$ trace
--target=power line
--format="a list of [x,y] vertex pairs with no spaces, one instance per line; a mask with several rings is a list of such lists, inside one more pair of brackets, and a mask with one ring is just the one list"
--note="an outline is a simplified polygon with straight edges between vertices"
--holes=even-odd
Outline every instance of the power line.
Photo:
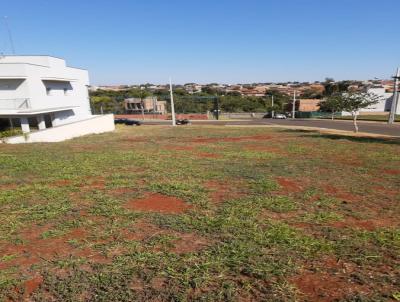
[[8,23],[8,17],[6,16],[4,16],[4,21],[6,29],[7,30],[9,39],[12,52],[13,55],[15,55],[15,50],[12,34],[11,30]]

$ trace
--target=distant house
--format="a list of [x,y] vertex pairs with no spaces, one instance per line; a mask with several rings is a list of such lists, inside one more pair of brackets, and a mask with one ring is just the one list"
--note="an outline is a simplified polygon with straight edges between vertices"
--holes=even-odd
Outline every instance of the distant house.
[[[33,136],[26,141],[57,141],[85,134],[104,132],[102,129],[114,130],[114,125],[104,123],[97,127],[91,111],[88,93],[89,79],[87,70],[68,67],[63,59],[49,56],[1,56],[0,61],[0,125],[11,127],[20,127],[24,133],[30,133],[32,128],[42,130],[58,127],[56,130],[43,134]],[[65,128],[59,128],[68,124],[90,120],[91,127],[86,125],[86,129],[80,131],[72,130],[67,134]]]
[[320,108],[319,104],[321,100],[319,99],[300,99],[298,102],[298,108],[297,110],[301,112],[314,112],[319,110]]
[[159,101],[158,102],[157,97],[147,97],[142,99],[140,98],[128,98],[124,100],[124,105],[126,113],[131,114],[165,114],[167,113],[166,106],[166,101]]
[[194,83],[189,83],[184,85],[185,90],[190,94],[198,93],[202,91],[202,86]]

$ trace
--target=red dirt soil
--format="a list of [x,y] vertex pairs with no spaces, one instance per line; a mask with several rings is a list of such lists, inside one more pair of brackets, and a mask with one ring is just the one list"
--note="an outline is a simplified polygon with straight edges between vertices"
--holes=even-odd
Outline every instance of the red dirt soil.
[[273,153],[281,155],[287,155],[287,152],[276,147],[270,146],[263,146],[251,144],[248,144],[244,146],[245,149],[251,151],[262,151],[270,153]]
[[391,175],[400,175],[400,170],[391,169],[387,169],[382,171],[384,172],[383,173]]
[[202,152],[200,153],[195,153],[195,155],[200,157],[203,158],[219,158],[220,156],[220,155],[212,153]]
[[398,220],[386,218],[380,219],[374,219],[360,220],[350,217],[342,221],[338,221],[328,224],[331,226],[337,228],[347,228],[345,227],[356,228],[371,231],[372,231],[378,228],[399,226]]
[[24,284],[24,289],[25,287],[24,295],[25,299],[29,297],[41,284],[43,281],[43,277],[39,275],[27,280]]
[[170,251],[177,254],[181,254],[193,252],[200,250],[205,247],[209,246],[209,242],[205,238],[197,236],[196,234],[190,233],[177,233],[176,235],[180,238],[173,242],[174,246]]
[[86,236],[86,231],[82,228],[77,228],[64,235],[57,237],[45,238],[41,238],[41,235],[46,231],[51,230],[52,225],[36,226],[32,226],[32,227],[19,233],[20,237],[26,242],[23,244],[0,243],[0,255],[12,255],[15,257],[8,261],[0,263],[0,270],[12,267],[17,265],[22,271],[26,271],[34,264],[39,263],[45,260],[51,260],[60,257],[65,257],[70,255],[92,259],[94,256],[98,256],[95,252],[88,248],[81,249],[75,248],[68,243],[69,240],[83,240]]
[[131,229],[127,229],[121,232],[123,236],[126,240],[144,240],[148,239],[157,235],[167,234],[176,236],[178,239],[172,241],[173,247],[169,251],[174,253],[179,254],[187,253],[196,251],[208,246],[210,242],[205,238],[201,237],[193,233],[182,233],[165,229],[162,229],[155,225],[143,219],[134,224]]
[[0,186],[0,190],[13,190],[18,188],[18,185],[14,183],[10,184],[1,184]]
[[139,220],[133,225],[131,229],[126,229],[121,232],[122,236],[127,240],[143,240],[150,237],[155,236],[155,235],[163,232],[163,230],[157,226],[153,224],[148,222],[144,219],[140,219],[142,220]]
[[273,138],[272,136],[268,135],[257,135],[256,136],[252,136],[232,137],[222,137],[208,138],[204,138],[200,137],[192,140],[191,142],[197,143],[201,143],[226,142],[232,142],[249,141],[253,140],[257,141],[262,140],[268,140]]
[[88,188],[93,189],[104,189],[105,185],[105,181],[100,179],[98,180],[96,180],[87,185]]
[[385,195],[389,195],[390,197],[394,197],[398,195],[398,191],[396,190],[388,189],[384,186],[378,185],[370,187],[374,190],[384,194]]
[[305,272],[297,276],[293,277],[290,281],[295,284],[304,296],[306,301],[326,302],[337,301],[353,293],[359,293],[365,291],[366,293],[366,289],[349,281],[346,275],[340,276],[331,274],[324,272]]
[[186,151],[190,151],[194,149],[194,147],[192,146],[165,146],[164,148],[168,150]]
[[303,191],[303,187],[300,185],[299,185],[297,181],[282,177],[277,177],[276,180],[278,183],[283,189],[284,190],[290,192],[295,193]]
[[51,183],[52,186],[57,187],[61,187],[66,186],[71,184],[71,180],[63,179],[59,180],[57,180]]
[[353,202],[359,201],[363,198],[360,197],[347,192],[344,192],[337,188],[330,185],[324,185],[323,188],[324,192],[337,198],[346,200],[347,201],[355,201]]
[[141,199],[132,200],[125,204],[125,208],[133,210],[149,212],[171,213],[174,214],[182,213],[191,208],[192,206],[186,203],[182,200],[178,198],[164,195],[156,193],[157,194],[149,194],[145,197]]
[[[195,147],[191,146],[165,146],[164,148],[168,150],[181,151],[191,151],[195,150]],[[216,158],[221,157],[217,154],[205,152],[195,152],[194,155],[195,155],[202,158]]]
[[[363,167],[364,163],[361,158],[355,155],[352,155],[347,153],[341,154],[337,154],[337,153],[323,159],[326,160],[334,165],[336,165],[339,163],[345,166],[359,167]],[[314,156],[319,157],[322,155],[315,152]]]
[[219,203],[229,199],[239,198],[245,194],[240,191],[241,185],[240,183],[230,183],[215,181],[207,181],[204,185],[204,186],[212,191],[209,194],[211,198],[214,203]]

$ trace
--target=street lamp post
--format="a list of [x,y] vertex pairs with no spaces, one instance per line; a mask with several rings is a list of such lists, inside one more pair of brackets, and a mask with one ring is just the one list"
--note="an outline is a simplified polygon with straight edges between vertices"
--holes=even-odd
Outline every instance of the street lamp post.
[[390,114],[389,115],[388,124],[393,124],[395,121],[395,117],[397,109],[398,101],[399,98],[398,87],[400,76],[400,69],[398,68],[395,76],[393,76],[394,80],[394,89],[392,101]]
[[270,96],[271,98],[271,118],[273,118],[275,114],[274,109],[274,95],[272,94],[266,94],[267,98],[268,97]]
[[274,118],[274,95],[271,95],[271,103],[272,109],[271,114],[271,118]]
[[176,126],[175,108],[174,104],[173,93],[172,83],[172,80],[170,77],[170,94],[171,106],[172,122],[172,126]]
[[292,112],[292,119],[295,119],[295,113],[296,97],[296,91],[293,92],[293,97]]

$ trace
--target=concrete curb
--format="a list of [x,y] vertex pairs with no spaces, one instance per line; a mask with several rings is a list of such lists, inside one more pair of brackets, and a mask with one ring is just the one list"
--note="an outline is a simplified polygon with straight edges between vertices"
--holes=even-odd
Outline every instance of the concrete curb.
[[224,125],[227,127],[262,127],[260,128],[267,127],[271,128],[292,129],[296,130],[317,131],[326,134],[335,134],[354,137],[363,137],[378,138],[399,139],[400,137],[400,136],[394,136],[379,134],[375,134],[363,132],[359,132],[357,133],[350,131],[340,130],[325,128],[318,127],[296,126],[273,125]]
[[[357,119],[357,123],[362,123],[379,124],[387,124],[387,121],[379,121],[361,120]],[[334,122],[342,122],[353,123],[353,121],[349,119],[350,120],[344,119],[334,119]],[[308,119],[310,120],[323,121],[323,120],[332,121],[331,119],[313,118]],[[400,125],[400,122],[398,121],[397,121],[393,124],[396,125]]]

